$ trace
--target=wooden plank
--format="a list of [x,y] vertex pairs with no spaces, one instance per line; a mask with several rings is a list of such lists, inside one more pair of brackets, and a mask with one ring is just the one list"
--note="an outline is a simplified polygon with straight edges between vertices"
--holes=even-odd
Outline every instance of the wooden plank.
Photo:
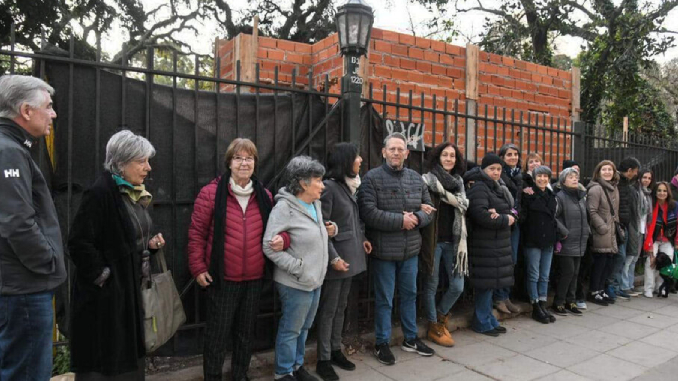
[[466,72],[465,76],[466,88],[466,99],[478,100],[478,87],[479,67],[478,63],[479,57],[479,47],[472,44],[466,44]]
[[581,75],[580,68],[573,66],[571,69],[571,100],[572,106],[571,115],[573,121],[579,121],[580,119],[581,106],[580,101],[580,85]]

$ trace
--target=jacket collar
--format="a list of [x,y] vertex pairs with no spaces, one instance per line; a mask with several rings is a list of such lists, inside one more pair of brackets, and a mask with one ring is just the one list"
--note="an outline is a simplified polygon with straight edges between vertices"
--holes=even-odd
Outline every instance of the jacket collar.
[[402,168],[398,170],[394,169],[385,162],[382,165],[382,166],[387,173],[396,176],[401,176],[404,171],[405,167]]
[[13,120],[6,118],[0,118],[0,132],[3,132],[9,136],[17,142],[28,150],[31,148],[36,139],[33,137],[25,130],[15,122]]

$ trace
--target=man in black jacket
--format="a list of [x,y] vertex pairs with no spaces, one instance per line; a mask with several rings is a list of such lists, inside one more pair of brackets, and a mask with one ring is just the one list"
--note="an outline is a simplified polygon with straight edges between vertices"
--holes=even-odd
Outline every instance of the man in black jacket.
[[640,166],[640,162],[634,157],[627,157],[620,162],[618,168],[620,175],[620,180],[618,186],[620,200],[619,207],[619,221],[626,233],[626,241],[620,244],[618,252],[613,259],[613,269],[611,274],[607,281],[608,295],[614,298],[617,297],[621,299],[628,300],[632,296],[637,296],[640,294],[633,292],[633,280],[631,279],[631,286],[624,285],[624,278],[623,273],[625,264],[629,258],[634,264],[633,257],[639,256],[640,244],[640,225],[640,189],[638,185],[638,174]]
[[29,150],[38,138],[49,135],[51,122],[57,116],[52,107],[53,88],[38,78],[15,75],[0,76],[0,323],[0,378],[4,381],[45,380],[51,378],[52,364],[52,327],[53,321],[52,302],[53,290],[66,279],[62,241],[55,207],[47,184],[38,167],[31,157]]
[[373,247],[371,258],[375,296],[375,355],[380,362],[392,366],[396,361],[389,347],[391,332],[391,319],[394,290],[398,287],[400,299],[400,313],[404,337],[402,349],[409,352],[416,352],[424,356],[431,356],[435,352],[426,346],[417,336],[416,315],[416,281],[418,270],[418,255],[421,248],[422,239],[419,230],[431,222],[432,203],[426,186],[421,175],[410,169],[404,167],[404,162],[409,153],[405,136],[397,132],[385,138],[382,154],[386,162],[381,166],[371,170],[366,174],[358,191],[358,201],[360,216],[366,226],[366,235]]

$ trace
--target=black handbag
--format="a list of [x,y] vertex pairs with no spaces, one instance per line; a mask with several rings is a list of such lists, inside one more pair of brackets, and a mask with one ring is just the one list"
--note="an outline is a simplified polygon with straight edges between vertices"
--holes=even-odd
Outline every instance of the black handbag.
[[620,223],[616,220],[615,219],[615,214],[614,209],[609,196],[607,192],[603,189],[603,193],[604,192],[610,208],[610,211],[614,221],[615,232],[618,245],[619,244],[624,244],[626,241],[626,233],[624,229],[622,228]]

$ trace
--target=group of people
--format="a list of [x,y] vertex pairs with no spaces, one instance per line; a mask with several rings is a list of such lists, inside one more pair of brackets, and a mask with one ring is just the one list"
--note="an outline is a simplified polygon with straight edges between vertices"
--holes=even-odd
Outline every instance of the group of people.
[[[275,380],[317,381],[304,365],[306,338],[315,322],[318,352],[316,372],[323,380],[339,380],[334,367],[352,371],[356,366],[342,353],[341,344],[345,313],[353,278],[370,267],[374,294],[375,357],[387,366],[397,362],[390,346],[394,295],[397,288],[403,335],[402,350],[430,357],[435,352],[417,336],[417,275],[423,274],[423,311],[428,322],[427,340],[444,347],[455,345],[446,322],[468,279],[474,293],[475,306],[472,330],[493,337],[507,333],[494,316],[493,309],[509,314],[522,312],[511,299],[520,252],[525,264],[525,284],[534,319],[545,324],[556,322],[556,315],[581,315],[587,301],[605,306],[640,294],[634,288],[635,263],[646,254],[643,293],[648,298],[678,270],[672,263],[677,242],[678,204],[678,169],[670,182],[656,182],[653,173],[630,156],[618,164],[605,160],[598,164],[586,188],[581,184],[578,163],[567,159],[556,179],[537,153],[523,156],[518,146],[506,143],[497,154],[487,153],[478,165],[467,161],[454,143],[446,142],[431,149],[427,172],[422,175],[404,166],[409,154],[406,136],[396,133],[385,138],[382,150],[383,164],[360,176],[362,159],[355,144],[341,142],[331,149],[325,165],[307,156],[294,157],[287,166],[282,184],[274,198],[254,173],[260,159],[254,142],[243,138],[232,140],[224,156],[225,172],[201,189],[195,201],[188,234],[188,266],[198,285],[206,289],[207,307],[203,354],[204,380],[220,380],[227,347],[232,347],[232,380],[247,380],[260,298],[265,279],[273,279],[281,305],[275,347]],[[149,274],[148,260],[166,244],[149,215],[152,197],[144,185],[155,149],[146,138],[123,129],[107,142],[104,170],[94,184],[84,192],[67,241],[68,253],[75,267],[70,328],[71,367],[77,380],[143,380],[145,351],[141,283]],[[51,372],[52,297],[55,288],[66,279],[63,245],[55,208],[47,184],[28,151],[35,140],[50,133],[53,88],[37,78],[2,75],[0,87],[0,380],[48,379]],[[547,306],[550,273],[556,274],[553,305]],[[447,277],[446,288],[435,302],[442,276]],[[662,296],[676,289],[668,286]]]

